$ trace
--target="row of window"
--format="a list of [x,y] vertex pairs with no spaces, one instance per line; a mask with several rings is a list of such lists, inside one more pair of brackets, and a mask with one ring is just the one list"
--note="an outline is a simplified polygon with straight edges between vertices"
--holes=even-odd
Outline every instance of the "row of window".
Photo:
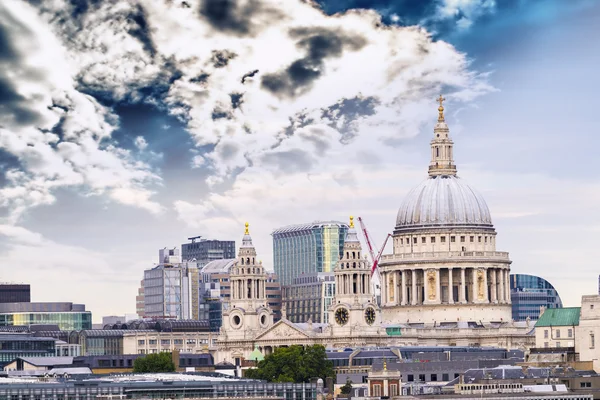
[[[195,345],[196,343],[201,344],[208,344],[208,339],[198,339],[198,341],[195,339],[186,339],[186,345]],[[171,345],[171,339],[161,339],[160,341],[161,345]],[[173,339],[173,345],[183,345],[184,341],[183,339]],[[149,345],[157,345],[157,339],[149,339],[148,342]],[[138,346],[142,346],[146,344],[146,340],[142,339],[138,339]]]
[[[480,243],[485,242],[483,243],[488,243],[488,236],[477,236],[477,242]],[[400,245],[404,244],[409,245],[410,243],[410,238],[406,238],[406,241],[404,238],[400,238]],[[460,236],[459,239],[461,243],[465,243],[467,240],[467,236]],[[436,237],[431,235],[429,243],[436,244]],[[422,235],[421,240],[422,245],[427,243],[427,237]],[[446,243],[446,236],[440,236],[440,243]],[[474,244],[475,240],[475,236],[469,236],[469,242]],[[452,243],[456,242],[456,236],[450,236],[450,242]],[[418,244],[418,237],[412,237],[413,244]],[[489,237],[490,244],[493,238]]]
[[[431,374],[430,376],[430,380],[426,381],[426,375],[424,374],[420,374],[419,373],[417,382],[436,382],[438,381],[438,374]],[[450,381],[449,375],[448,373],[445,373],[441,374],[441,380],[442,382],[446,382]],[[415,375],[411,374],[407,374],[407,381],[410,382],[415,382]],[[454,379],[459,377],[459,373],[455,373],[454,375]]]
[[[561,329],[557,328],[553,330],[554,337],[553,338],[553,339],[557,339],[561,338]],[[573,336],[573,330],[572,328],[568,328],[567,331],[567,338],[572,338]],[[546,329],[544,331],[544,337],[545,339],[549,338],[549,331],[550,330]]]

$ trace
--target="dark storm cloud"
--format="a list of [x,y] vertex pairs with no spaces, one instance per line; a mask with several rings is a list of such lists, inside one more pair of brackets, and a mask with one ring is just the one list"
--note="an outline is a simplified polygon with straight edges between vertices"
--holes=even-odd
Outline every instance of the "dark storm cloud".
[[[371,96],[367,97],[358,96],[348,99],[345,98],[338,101],[337,103],[322,110],[322,118],[332,121],[328,124],[333,128],[338,130],[342,135],[342,140],[347,140],[353,137],[357,133],[353,125],[360,118],[375,115],[375,109],[380,103],[378,98]],[[340,119],[342,122],[340,127],[339,123]]]
[[324,28],[296,28],[289,32],[290,37],[298,39],[296,46],[306,51],[306,56],[295,61],[284,70],[276,73],[264,75],[261,82],[263,88],[278,96],[293,97],[307,89],[320,77],[323,72],[325,59],[340,57],[345,50],[354,51],[360,50],[367,43],[366,39],[360,36]]
[[190,82],[204,84],[208,82],[208,78],[210,77],[210,74],[203,72],[197,76],[190,79]]
[[234,59],[237,55],[237,54],[228,50],[212,50],[211,62],[215,68],[222,68],[228,65],[229,61]]
[[233,117],[230,112],[219,107],[216,107],[212,112],[211,116],[212,120],[227,119],[232,119]]
[[258,69],[251,71],[243,75],[242,80],[241,78],[241,83],[244,84],[246,80],[246,79],[254,77],[259,71]]
[[71,14],[73,18],[77,19],[89,12],[91,10],[95,9],[103,0],[68,0],[72,8],[71,10]]
[[146,12],[140,4],[137,4],[132,12],[127,17],[132,26],[128,29],[128,33],[135,38],[140,41],[145,51],[150,55],[154,57],[157,51],[151,36],[151,31],[149,27]]
[[274,20],[283,16],[278,11],[267,7],[259,0],[249,0],[242,4],[236,0],[201,0],[200,7],[200,15],[214,28],[225,33],[242,36],[253,35],[263,26]]
[[22,165],[18,158],[12,154],[0,148],[0,188],[6,186],[8,182],[6,175],[8,171],[13,169],[22,170]]
[[243,93],[232,93],[230,94],[231,104],[232,108],[235,109],[240,108],[243,103]]

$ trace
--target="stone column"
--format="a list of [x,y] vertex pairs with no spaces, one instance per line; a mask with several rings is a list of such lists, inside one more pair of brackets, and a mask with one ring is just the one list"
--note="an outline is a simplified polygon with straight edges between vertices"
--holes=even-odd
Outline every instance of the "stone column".
[[436,277],[437,283],[436,288],[437,292],[436,294],[436,298],[435,302],[438,304],[441,304],[442,297],[441,296],[442,292],[441,287],[441,269],[437,269],[436,272]]
[[406,301],[407,297],[406,295],[407,290],[406,281],[406,275],[407,275],[405,270],[402,270],[401,273],[401,293],[402,295],[401,300],[401,304],[402,306],[406,305]]
[[510,303],[510,272],[507,268],[504,273],[506,274],[506,283],[504,289],[504,290],[506,294],[506,302],[509,303]]
[[254,279],[252,279],[251,282],[250,299],[254,299],[256,294],[255,289],[256,280]]
[[477,276],[477,270],[476,268],[472,268],[472,283],[473,281],[472,290],[472,294],[473,302],[477,302],[478,300],[477,285],[478,287]]
[[411,303],[412,305],[416,305],[417,304],[417,300],[416,277],[416,269],[412,269],[412,292]]
[[489,303],[490,299],[489,298],[488,277],[488,272],[487,268],[484,268],[484,274],[483,276],[484,280],[483,284],[484,290],[484,302]]
[[398,283],[398,271],[394,271],[393,274],[393,280],[394,300],[394,305],[398,305],[399,303]]
[[453,291],[453,275],[452,277],[453,272],[453,268],[451,267],[449,268],[448,269],[448,291],[449,289],[448,298],[448,303],[450,304],[454,304]]
[[465,295],[466,289],[466,283],[465,268],[461,266],[461,276],[459,294],[459,301],[464,304],[466,301]]
[[381,303],[384,307],[387,303],[387,298],[386,277],[386,273],[381,271],[380,276],[380,285]]
[[494,268],[491,271],[491,284],[492,288],[491,293],[491,302],[494,303],[498,303],[497,292],[497,279],[496,273],[497,275],[497,270],[498,269]]
[[499,302],[501,303],[505,303],[504,282],[504,274],[502,269],[498,269],[497,273],[498,287],[498,292]]

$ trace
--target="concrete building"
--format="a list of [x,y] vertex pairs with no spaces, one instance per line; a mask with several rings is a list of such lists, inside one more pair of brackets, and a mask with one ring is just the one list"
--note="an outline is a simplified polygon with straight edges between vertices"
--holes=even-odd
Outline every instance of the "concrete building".
[[159,256],[160,264],[151,269],[144,271],[143,287],[144,311],[144,317],[187,319],[199,319],[199,269],[196,263],[180,261],[179,250],[175,249],[160,249]]
[[521,274],[510,274],[510,283],[512,310],[512,318],[516,321],[524,321],[528,319],[537,320],[542,309],[558,308],[562,308],[562,301],[556,289],[547,281],[543,278],[531,275]]
[[145,314],[144,309],[144,281],[143,278],[140,282],[140,286],[138,289],[138,293],[136,296],[136,313],[139,319],[140,318],[144,318]]
[[317,323],[328,323],[328,310],[332,303],[335,293],[335,279],[333,273],[325,272],[321,273],[311,273],[298,276],[293,281],[292,285],[283,287],[282,290],[283,296],[282,303],[285,304],[286,314],[289,321],[296,323],[303,323],[310,320]]
[[0,303],[26,303],[31,301],[30,286],[29,284],[20,284],[2,283],[0,286]]
[[217,260],[235,258],[235,241],[230,241],[212,240],[204,239],[200,236],[188,238],[190,243],[181,244],[182,254],[182,259],[188,261],[193,261],[198,262],[199,266],[203,266],[212,261]]
[[274,271],[279,277],[282,286],[292,285],[294,278],[304,274],[326,272],[332,272],[340,258],[348,226],[344,223],[335,221],[319,221],[311,223],[287,226],[272,231],[273,243],[273,253]]
[[58,325],[61,330],[90,329],[92,326],[92,315],[90,311],[86,311],[85,305],[66,302],[34,302],[36,303],[27,302],[25,303],[0,303],[0,326],[26,325],[25,326],[40,324],[51,324]]

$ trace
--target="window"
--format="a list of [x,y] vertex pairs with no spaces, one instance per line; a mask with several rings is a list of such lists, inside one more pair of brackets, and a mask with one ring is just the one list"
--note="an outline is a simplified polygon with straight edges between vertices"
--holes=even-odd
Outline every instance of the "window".
[[455,241],[455,236],[451,236],[450,239],[450,241],[454,243]]
[[182,345],[183,343],[183,339],[174,339],[174,344],[177,345]]
[[144,349],[140,349],[139,352],[139,354],[145,354],[145,350]]
[[390,387],[390,391],[389,395],[393,397],[397,396],[398,394],[398,385],[396,384],[391,384]]
[[417,242],[417,237],[413,237],[413,243],[416,244]]
[[590,306],[590,309],[594,309],[594,305],[592,303]]
[[373,387],[373,392],[372,396],[376,397],[380,397],[381,395],[381,385],[377,384],[374,384]]
[[569,327],[567,334],[568,338],[572,338],[573,336],[573,330],[570,328]]
[[150,345],[155,345],[157,344],[157,340],[155,339],[150,339],[149,342]]
[[560,329],[557,329],[556,332],[556,338],[560,338],[561,337],[560,333]]
[[426,381],[425,374],[420,374],[419,376],[419,380],[420,382],[424,382]]
[[595,337],[593,333],[590,333],[590,348],[593,349],[595,348]]
[[407,381],[409,382],[413,382],[414,380],[414,375],[412,374],[408,374],[407,377]]
[[441,239],[441,243],[445,243],[446,242],[446,238],[447,237],[443,236],[439,239]]
[[445,373],[443,374],[442,375],[442,381],[446,382],[449,381],[449,374]]
[[465,236],[461,236],[460,238],[460,242],[463,243],[465,242]]
[[485,243],[489,242],[488,241],[488,237],[486,235],[484,238]]
[[421,240],[422,238],[422,243],[425,244],[426,242],[426,237],[422,237]]
[[591,382],[580,382],[580,388],[591,388]]
[[480,236],[478,236],[478,242],[481,243],[482,241],[482,237]]
[[559,348],[561,347],[561,342],[557,341],[556,343],[556,347]]
[[545,330],[544,331],[544,337],[546,340],[549,336],[549,333],[547,329]]
[[400,243],[402,246],[403,242],[403,238],[400,239]]
[[145,340],[138,340],[138,345],[145,345]]
[[436,238],[435,237],[431,237],[430,240],[431,243],[435,243],[436,242]]
[[431,374],[431,378],[430,381],[435,382],[437,381],[437,374]]
[[548,342],[544,342],[544,348],[548,348],[549,347],[549,343]]
[[474,241],[474,236],[470,236],[470,242],[473,243]]
[[161,339],[161,345],[169,345],[171,344],[171,340],[169,339]]

